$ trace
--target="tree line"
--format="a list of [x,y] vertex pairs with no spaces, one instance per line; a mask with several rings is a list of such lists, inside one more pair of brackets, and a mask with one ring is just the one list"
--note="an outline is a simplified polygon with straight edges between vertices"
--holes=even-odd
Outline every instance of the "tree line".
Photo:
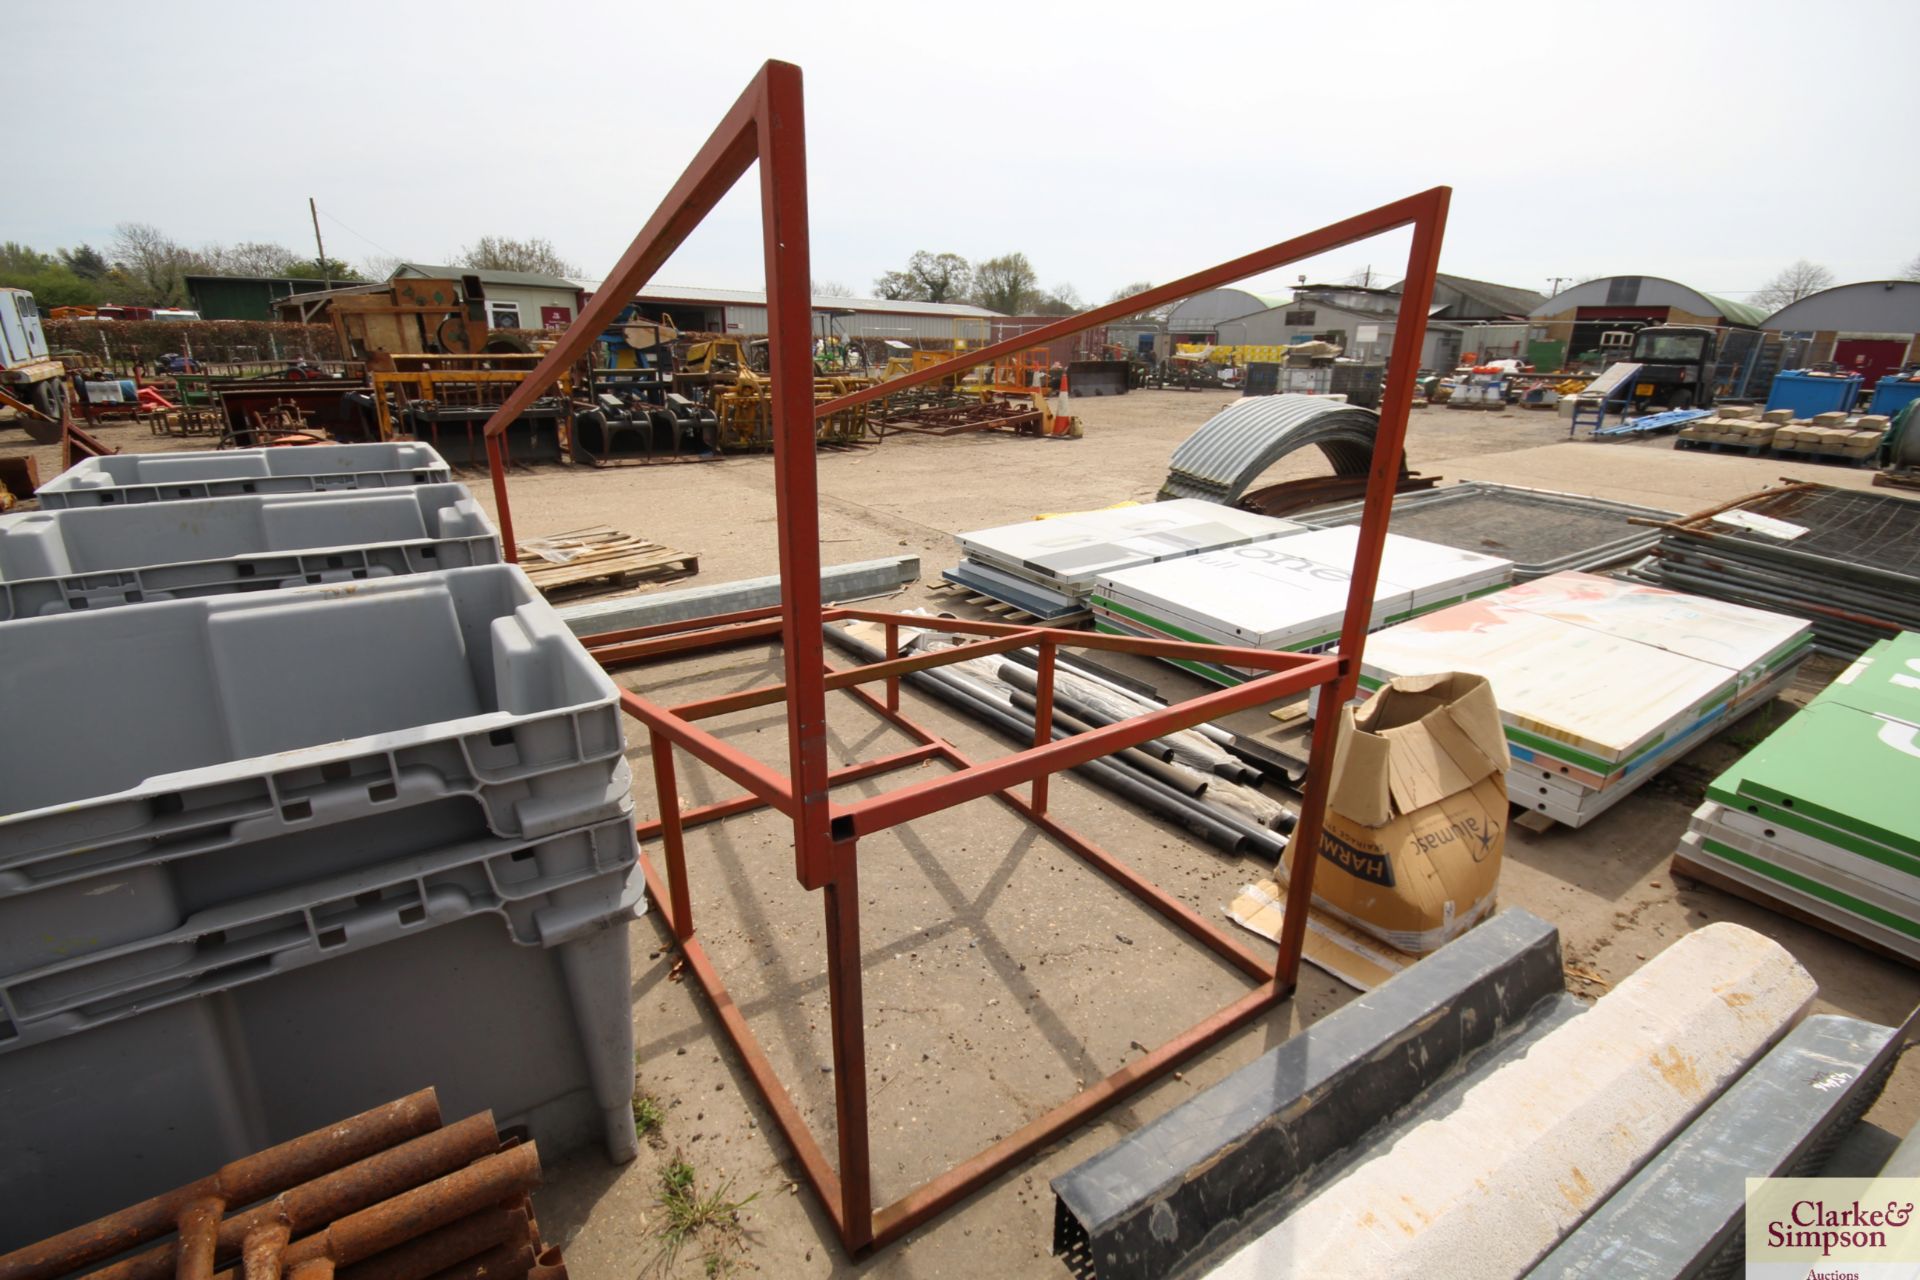
[[973,262],[954,252],[935,252],[915,251],[903,269],[887,271],[874,279],[873,286],[877,298],[942,303],[970,303],[1004,314],[1070,315],[1085,308],[1085,303],[1071,284],[1061,283],[1049,289],[1040,287],[1038,272],[1023,252],[1014,252]]
[[[0,285],[31,290],[41,308],[114,304],[181,307],[191,305],[185,278],[196,275],[309,279],[349,283],[387,278],[401,263],[393,258],[372,258],[357,266],[335,258],[302,257],[279,243],[252,241],[194,247],[182,244],[158,228],[146,223],[121,223],[104,251],[87,243],[46,252],[11,240],[0,244]],[[525,271],[571,278],[580,272],[545,239],[485,236],[451,256],[453,265],[470,269]]]

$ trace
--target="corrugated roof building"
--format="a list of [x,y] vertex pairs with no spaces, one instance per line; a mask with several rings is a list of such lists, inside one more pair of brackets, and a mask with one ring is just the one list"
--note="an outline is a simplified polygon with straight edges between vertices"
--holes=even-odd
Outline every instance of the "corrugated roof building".
[[[1560,344],[1560,356],[1536,358],[1576,362],[1600,355],[1603,335],[1610,331],[1629,331],[1650,325],[1694,325],[1726,330],[1755,331],[1767,317],[1763,308],[1711,295],[1667,278],[1640,276],[1608,276],[1582,282],[1540,303],[1530,313],[1535,338],[1543,345]],[[1749,345],[1751,337],[1738,343],[1722,342],[1722,348]]]
[[1802,341],[1797,348],[1803,363],[1831,362],[1862,374],[1869,389],[1883,376],[1897,372],[1905,363],[1920,362],[1920,282],[1881,280],[1834,286],[1790,303],[1766,319],[1763,328]]
[[1177,303],[1167,315],[1166,330],[1173,342],[1216,342],[1216,331],[1220,323],[1283,305],[1286,300],[1277,296],[1258,294],[1242,288],[1229,286],[1195,294]]

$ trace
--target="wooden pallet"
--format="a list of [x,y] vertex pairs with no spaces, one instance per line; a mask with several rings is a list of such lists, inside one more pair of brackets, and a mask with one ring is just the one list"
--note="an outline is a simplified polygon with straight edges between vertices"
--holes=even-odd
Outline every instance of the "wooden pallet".
[[613,590],[637,580],[662,581],[698,573],[698,553],[684,553],[607,526],[595,526],[518,542],[518,558],[521,567],[544,596],[597,584],[596,590]]

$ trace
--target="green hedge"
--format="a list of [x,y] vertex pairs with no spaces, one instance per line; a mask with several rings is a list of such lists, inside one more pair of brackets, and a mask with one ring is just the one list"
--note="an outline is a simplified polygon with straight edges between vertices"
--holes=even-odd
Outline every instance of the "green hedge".
[[150,364],[165,353],[190,351],[197,359],[210,362],[261,362],[298,359],[327,360],[339,358],[338,342],[331,326],[255,321],[106,321],[46,320],[44,326],[50,349],[83,351],[101,363],[123,368],[135,363]]

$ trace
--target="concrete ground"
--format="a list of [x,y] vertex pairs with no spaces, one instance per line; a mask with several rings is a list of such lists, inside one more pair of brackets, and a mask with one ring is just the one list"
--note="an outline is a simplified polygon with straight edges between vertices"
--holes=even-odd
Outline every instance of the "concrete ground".
[[[1237,997],[1242,980],[993,801],[981,801],[861,844],[862,939],[876,1203],[886,1204]],[[756,1271],[771,1276],[1056,1276],[1047,1181],[1341,1005],[1354,993],[1309,967],[1293,1002],[1009,1173],[875,1258],[848,1260],[704,999],[680,970],[656,916],[631,928],[638,1087],[665,1110],[655,1141],[623,1169],[588,1151],[554,1161],[536,1201],[544,1229],[582,1279]],[[1805,671],[1793,695],[1707,744],[1584,830],[1512,831],[1500,896],[1559,925],[1576,992],[1597,996],[1683,933],[1713,920],[1734,920],[1780,940],[1819,980],[1821,1009],[1892,1023],[1920,1002],[1920,974],[1716,890],[1676,886],[1665,867],[1708,780],[1834,674],[1832,664]],[[922,557],[923,579],[885,607],[955,607],[927,588],[955,560],[954,531],[1154,496],[1173,446],[1232,397],[1221,393],[1151,392],[1079,403],[1086,439],[908,438],[820,458],[823,557],[830,563],[910,551]],[[796,887],[787,830],[763,813],[689,833],[690,889],[701,938],[824,1149],[834,1150],[820,904]],[[1446,479],[1485,478],[1692,511],[1790,476],[1864,488],[1868,472],[1676,451],[1668,443],[1568,444],[1563,420],[1516,410],[1495,414],[1434,408],[1415,412],[1408,441],[1411,466]],[[593,471],[553,466],[513,480],[515,527],[522,538],[603,522],[700,555],[702,585],[773,572],[775,536],[771,460],[754,456],[694,465]],[[1271,870],[1252,859],[1226,857],[1068,777],[1054,783],[1060,817],[1215,920],[1239,887]],[[762,646],[624,673],[623,682],[666,701],[685,700],[777,679],[777,653]],[[697,1233],[668,1266],[662,1248],[661,1174],[676,1157],[694,1170],[696,1188],[742,1201],[737,1237]],[[907,741],[842,694],[828,704],[836,764],[899,750]],[[774,765],[784,765],[784,722],[764,710],[711,721],[727,739]],[[1920,1072],[1903,1062],[1870,1120],[1900,1134],[1920,1119]],[[907,692],[907,710],[974,755],[1004,754],[1009,745]],[[690,807],[737,793],[733,786],[680,755],[682,804]],[[1198,691],[1170,668],[1138,666],[1173,697]],[[145,428],[103,428],[107,441],[136,450],[154,445]],[[644,737],[630,736],[636,779],[650,779]],[[1320,471],[1318,457],[1288,460],[1280,475]],[[654,792],[643,780],[635,801],[651,817]],[[20,436],[3,430],[0,453],[21,451]],[[42,476],[57,472],[57,451],[42,451]]]

